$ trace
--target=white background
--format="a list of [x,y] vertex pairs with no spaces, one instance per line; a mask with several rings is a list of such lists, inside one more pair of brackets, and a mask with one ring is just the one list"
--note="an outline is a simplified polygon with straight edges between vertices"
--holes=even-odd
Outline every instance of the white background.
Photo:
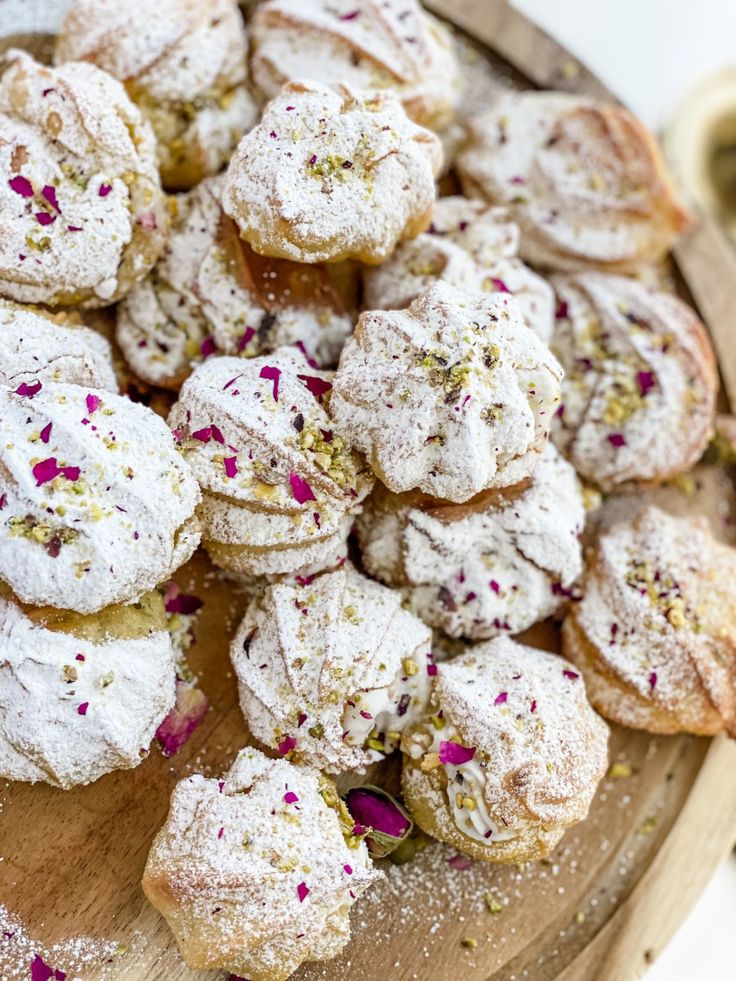
[[[736,64],[736,0],[550,0],[514,0],[516,6],[532,17],[592,69],[633,110],[653,129],[663,129],[685,92],[699,79],[722,67]],[[674,939],[647,975],[647,981],[732,981],[736,978],[736,858],[731,857],[724,863]],[[675,885],[671,902],[679,902]]]

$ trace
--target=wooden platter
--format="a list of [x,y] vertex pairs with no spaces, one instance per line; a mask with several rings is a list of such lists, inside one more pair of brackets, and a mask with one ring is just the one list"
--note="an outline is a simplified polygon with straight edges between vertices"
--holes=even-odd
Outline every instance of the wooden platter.
[[[461,981],[636,978],[657,957],[736,838],[736,744],[721,739],[667,738],[613,728],[610,760],[618,765],[603,782],[587,822],[569,831],[549,861],[522,868],[465,863],[450,849],[431,843],[406,867],[383,864],[387,878],[353,910],[353,940],[340,958],[328,964],[307,966],[294,976],[303,981]],[[195,641],[187,656],[212,706],[198,730],[178,755],[167,761],[155,748],[139,769],[109,775],[92,785],[67,793],[42,785],[0,784],[0,902],[9,912],[0,923],[0,978],[15,981],[30,978],[30,963],[36,953],[71,980],[214,981],[223,975],[190,971],[182,964],[164,921],[146,901],[138,885],[151,839],[164,820],[173,784],[191,772],[222,773],[247,738],[226,648],[248,599],[238,585],[213,569],[201,553],[175,576],[178,585],[205,601],[194,627]],[[518,84],[563,88],[613,99],[603,86],[561,47],[502,0],[429,0],[428,7],[466,32],[486,49],[494,65]],[[714,225],[702,221],[675,256],[684,287],[709,325],[720,360],[725,403],[736,404],[736,355],[731,322],[736,306],[736,258]],[[721,471],[703,466],[689,492],[671,488],[658,494],[664,507],[708,512],[717,533],[732,539],[732,483]],[[554,648],[556,631],[543,627],[530,633],[532,643]],[[396,763],[389,761],[381,774],[367,777],[390,785],[396,778]]]

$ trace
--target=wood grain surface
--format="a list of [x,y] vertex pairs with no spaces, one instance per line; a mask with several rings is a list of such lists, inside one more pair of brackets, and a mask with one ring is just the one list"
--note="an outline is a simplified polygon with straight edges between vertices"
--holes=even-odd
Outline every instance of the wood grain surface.
[[[620,775],[604,779],[587,822],[569,831],[549,861],[522,868],[458,863],[453,851],[432,843],[411,864],[398,868],[382,862],[387,878],[353,910],[353,942],[331,964],[307,966],[295,976],[303,981],[477,981],[555,978],[618,981],[639,977],[666,943],[736,838],[736,744],[688,737],[656,737],[614,727],[610,753]],[[174,577],[182,588],[204,599],[189,659],[212,706],[199,729],[179,754],[167,761],[155,749],[137,770],[111,774],[91,786],[65,793],[42,785],[7,784],[0,787],[0,899],[17,918],[17,923],[0,925],[0,978],[28,979],[30,959],[36,951],[70,978],[166,981],[221,978],[218,973],[191,972],[183,966],[164,921],[145,901],[138,885],[150,842],[164,819],[174,782],[191,772],[222,773],[248,737],[239,709],[227,647],[247,600],[242,590],[199,555]],[[580,63],[514,9],[497,0],[430,0],[427,5],[489,47],[536,86],[565,88],[610,98],[610,94]],[[717,229],[704,221],[675,254],[679,269],[714,337],[726,391],[736,405],[736,351],[733,322],[736,311],[736,260]],[[678,511],[706,511],[720,536],[732,538],[731,486],[720,471],[704,467],[697,473],[696,494],[670,488],[659,502]],[[554,649],[557,631],[546,624],[530,633],[531,642]],[[396,782],[395,760],[371,778]]]

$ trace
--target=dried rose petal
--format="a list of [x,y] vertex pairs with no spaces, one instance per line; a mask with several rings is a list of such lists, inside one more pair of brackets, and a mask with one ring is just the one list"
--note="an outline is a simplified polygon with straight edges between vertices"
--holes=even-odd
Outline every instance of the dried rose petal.
[[209,335],[202,342],[200,346],[200,352],[203,357],[208,357],[216,352],[216,344],[213,336]]
[[56,221],[56,215],[52,215],[47,212],[35,212],[35,217],[38,222],[41,226],[48,226],[52,224]]
[[579,679],[580,675],[576,672],[568,669],[564,669],[562,673],[564,677],[570,680],[575,680]]
[[350,813],[357,825],[361,826],[369,850],[374,857],[385,857],[406,839],[413,829],[413,824],[408,814],[394,798],[381,788],[368,785],[349,790],[344,799]]
[[473,759],[475,755],[476,751],[475,747],[471,748],[466,747],[456,742],[442,740],[439,746],[439,759],[442,764],[461,765]]
[[82,702],[77,708],[77,713],[81,716],[85,716],[88,710],[89,704],[88,702]]
[[505,690],[497,695],[494,701],[494,705],[504,704],[507,702],[508,694]]
[[626,440],[624,435],[620,433],[612,433],[607,435],[607,439],[610,444],[615,447],[622,447],[626,445]]
[[44,961],[40,955],[36,954],[30,964],[30,975],[31,981],[61,981],[65,981],[66,977],[66,973],[59,969],[52,968]]
[[285,756],[296,748],[297,740],[293,736],[285,735],[278,745],[278,751],[281,756]]
[[296,793],[291,791],[287,791],[283,797],[284,802],[288,804],[293,804],[298,802],[299,798]]
[[560,301],[557,306],[555,313],[556,319],[567,319],[569,315],[569,307],[567,301]]
[[297,885],[297,894],[300,902],[303,902],[309,893],[310,891],[306,884],[302,882]]
[[176,698],[174,707],[158,727],[155,737],[159,744],[164,756],[171,757],[179,751],[202,721],[208,708],[208,701],[204,693],[192,684],[176,679]]
[[85,400],[88,414],[93,414],[102,405],[102,399],[98,396],[91,393],[87,395]]
[[225,473],[228,478],[233,478],[238,474],[237,460],[235,456],[223,458],[223,462]]
[[655,382],[654,373],[649,371],[641,371],[637,373],[637,381],[642,397],[645,397],[650,390],[655,386]]
[[212,427],[208,426],[191,433],[192,438],[204,443],[208,443],[212,437]]
[[57,476],[62,475],[70,481],[76,481],[80,474],[80,468],[71,466],[60,467],[55,457],[51,457],[39,462],[33,466],[32,471],[37,486],[41,486],[45,483],[56,478]]
[[461,871],[470,869],[473,865],[472,861],[468,856],[457,854],[452,856],[447,860],[447,864],[454,869]]
[[247,326],[238,341],[237,348],[239,352],[243,351],[254,337],[256,333],[255,329],[249,326]]
[[180,588],[174,580],[170,580],[166,585],[166,589],[164,601],[166,612],[187,615],[193,614],[203,606],[203,601],[195,595],[182,593]]
[[28,383],[21,383],[13,393],[22,397],[27,397],[31,398],[40,392],[43,386],[39,380]]
[[304,383],[309,392],[320,402],[324,395],[332,389],[332,383],[318,377],[300,374],[296,377]]
[[56,193],[56,188],[51,185],[45,185],[41,191],[41,195],[47,202],[57,213],[62,214],[61,210],[58,204]]
[[657,672],[651,672],[648,679],[649,683],[650,690],[654,689],[657,683]]
[[101,184],[98,191],[98,196],[102,197],[106,197],[112,190],[112,186],[108,184]]
[[274,401],[278,401],[281,370],[277,367],[268,365],[264,365],[260,370],[259,377],[264,379],[271,380],[273,384],[272,392]]
[[33,187],[30,181],[19,174],[8,181],[10,188],[16,193],[24,197],[32,197],[34,193]]
[[510,290],[502,279],[491,277],[491,283],[493,284],[495,291],[509,294],[513,291]]
[[44,444],[48,444],[53,425],[50,421],[40,432],[39,436],[41,440]]
[[298,474],[292,472],[289,479],[293,495],[299,504],[303,504],[309,501],[316,500],[316,497],[307,481],[303,480]]

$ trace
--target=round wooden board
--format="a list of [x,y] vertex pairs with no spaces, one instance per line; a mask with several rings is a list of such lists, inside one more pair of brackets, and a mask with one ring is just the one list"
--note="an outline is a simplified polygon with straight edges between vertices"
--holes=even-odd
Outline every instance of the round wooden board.
[[[683,737],[658,738],[615,727],[611,741],[611,760],[629,766],[631,775],[604,779],[587,822],[569,831],[549,861],[520,869],[459,862],[451,850],[431,844],[409,865],[399,868],[383,863],[387,878],[353,910],[353,940],[340,958],[328,964],[305,967],[296,978],[330,981],[444,981],[494,979],[626,979],[640,976],[667,941],[736,837],[736,744]],[[0,789],[0,899],[17,919],[0,923],[0,979],[27,979],[33,954],[82,981],[106,978],[161,981],[221,978],[220,974],[189,971],[181,962],[165,923],[145,900],[138,885],[151,839],[164,820],[173,784],[193,771],[220,774],[247,740],[228,656],[228,641],[247,602],[244,593],[199,555],[174,577],[182,588],[204,599],[188,659],[212,705],[203,723],[179,754],[168,761],[155,749],[137,770],[113,774],[70,793],[39,785],[7,784]],[[497,0],[432,0],[427,5],[498,53],[531,84],[570,88],[610,97],[599,83],[566,52],[517,12]],[[714,337],[727,395],[736,396],[736,348],[731,341],[730,311],[736,310],[736,261],[716,229],[704,222],[677,252],[678,266]],[[731,538],[731,485],[721,472],[706,468],[698,472],[696,494],[662,491],[657,500],[669,508],[707,512],[719,534]],[[556,631],[544,626],[531,634],[532,643],[554,648]],[[378,778],[389,784],[396,780],[396,761],[391,761]],[[502,908],[490,913],[486,897]]]

